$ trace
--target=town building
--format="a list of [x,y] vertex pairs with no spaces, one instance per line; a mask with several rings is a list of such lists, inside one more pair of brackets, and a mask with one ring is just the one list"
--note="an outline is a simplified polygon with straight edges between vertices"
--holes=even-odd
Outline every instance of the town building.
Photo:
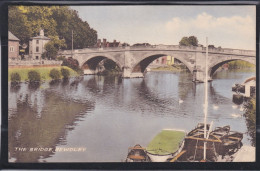
[[42,55],[44,51],[45,53],[44,45],[50,41],[50,38],[49,38],[45,36],[44,35],[44,31],[42,28],[40,31],[40,35],[35,37],[31,37],[29,43],[29,58],[35,60],[39,60],[41,59],[41,55]]
[[115,39],[113,42],[109,42],[105,39],[103,39],[102,43],[101,40],[102,39],[98,39],[96,45],[94,47],[98,48],[109,47],[118,47],[122,46],[120,42],[117,42]]
[[248,79],[244,82],[245,90],[245,97],[253,97],[255,95],[256,91],[256,77],[252,77]]
[[14,35],[9,31],[8,32],[8,58],[13,60],[18,59],[19,59],[19,45],[20,47],[19,42],[20,40]]
[[164,56],[159,58],[158,58],[152,62],[152,64],[163,65],[173,65],[174,63],[174,57],[170,56]]

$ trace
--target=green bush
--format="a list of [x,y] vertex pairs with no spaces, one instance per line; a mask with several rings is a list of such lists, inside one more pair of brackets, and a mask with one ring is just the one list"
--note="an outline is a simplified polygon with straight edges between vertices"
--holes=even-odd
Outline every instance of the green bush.
[[63,78],[67,78],[71,75],[70,74],[69,70],[65,68],[61,68],[61,73],[63,77]]
[[29,71],[28,74],[28,78],[30,82],[40,81],[41,79],[41,78],[40,74],[36,71],[32,70],[33,71]]
[[15,72],[11,74],[11,82],[13,82],[17,83],[21,81],[21,75],[20,77],[19,73]]
[[50,72],[49,76],[53,79],[56,80],[60,79],[61,75],[59,71],[60,70],[54,69],[53,68]]

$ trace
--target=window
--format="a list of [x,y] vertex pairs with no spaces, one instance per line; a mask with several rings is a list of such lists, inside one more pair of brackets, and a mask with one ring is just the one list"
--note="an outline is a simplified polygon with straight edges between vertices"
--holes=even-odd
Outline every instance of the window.
[[39,47],[36,47],[36,52],[39,52]]
[[10,52],[14,52],[14,47],[12,46],[10,46],[9,49]]
[[36,40],[36,44],[39,44],[39,40]]
[[38,58],[40,57],[36,56],[36,60],[38,60]]

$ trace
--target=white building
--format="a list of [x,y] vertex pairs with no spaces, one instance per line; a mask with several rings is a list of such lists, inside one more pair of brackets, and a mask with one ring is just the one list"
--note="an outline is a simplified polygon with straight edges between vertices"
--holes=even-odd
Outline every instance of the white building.
[[256,81],[256,77],[253,77],[248,79],[244,82],[245,88],[245,93],[244,93],[246,97],[252,97],[255,93]]
[[30,59],[39,60],[41,59],[41,56],[44,51],[45,51],[44,46],[46,43],[50,41],[50,38],[49,38],[45,36],[44,35],[44,31],[42,28],[40,31],[40,35],[35,37],[30,38],[29,45],[29,55]]

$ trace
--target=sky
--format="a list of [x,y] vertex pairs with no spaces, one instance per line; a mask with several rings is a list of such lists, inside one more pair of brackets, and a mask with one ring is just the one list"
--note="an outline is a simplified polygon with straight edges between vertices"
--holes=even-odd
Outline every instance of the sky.
[[91,27],[97,31],[98,37],[100,39],[106,38],[110,42],[114,40],[131,44],[140,43],[148,43],[156,45],[160,44],[171,45],[177,45],[182,37],[195,35],[198,39],[199,43],[205,46],[206,42],[206,37],[208,37],[208,42],[216,47],[240,49],[255,50],[256,46],[256,11],[255,6],[183,6],[172,6],[174,5],[154,6],[151,5],[147,6],[71,6],[71,8],[77,10],[80,17],[83,21],[87,21]]

